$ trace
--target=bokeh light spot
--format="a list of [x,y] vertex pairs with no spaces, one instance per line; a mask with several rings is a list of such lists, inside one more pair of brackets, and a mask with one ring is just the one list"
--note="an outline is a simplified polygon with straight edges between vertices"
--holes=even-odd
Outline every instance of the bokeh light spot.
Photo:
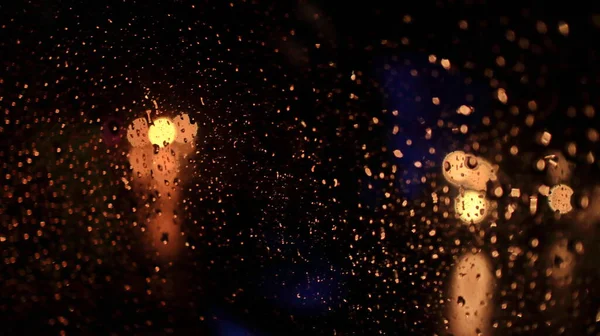
[[148,131],[148,137],[150,141],[153,145],[157,145],[163,147],[173,142],[176,136],[176,131],[175,127],[173,123],[170,119],[166,118],[160,118],[155,120],[153,125],[151,125]]

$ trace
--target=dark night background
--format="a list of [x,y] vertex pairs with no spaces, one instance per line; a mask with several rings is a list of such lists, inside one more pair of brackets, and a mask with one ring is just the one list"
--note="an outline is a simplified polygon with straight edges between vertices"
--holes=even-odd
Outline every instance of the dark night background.
[[[254,1],[80,1],[36,0],[0,3],[0,109],[5,121],[0,127],[1,196],[0,205],[0,334],[12,334],[271,335],[442,335],[444,280],[457,254],[472,247],[503,251],[515,244],[527,249],[530,239],[551,240],[553,229],[563,230],[569,224],[550,215],[530,219],[526,210],[516,213],[513,222],[490,229],[500,242],[490,247],[431,210],[430,195],[434,187],[419,180],[438,181],[439,163],[446,154],[476,140],[489,158],[503,155],[504,185],[531,189],[543,177],[532,174],[533,156],[546,150],[534,141],[536,131],[552,132],[555,149],[564,151],[569,140],[577,143],[578,153],[598,152],[598,144],[587,141],[583,130],[598,125],[598,116],[567,117],[567,109],[598,105],[599,72],[597,47],[600,14],[565,2],[552,9],[544,2],[424,1],[418,2]],[[83,150],[81,145],[103,136],[100,127],[110,120],[122,131],[152,105],[154,98],[164,110],[187,112],[199,126],[198,154],[189,161],[190,181],[181,184],[185,199],[181,228],[190,247],[170,264],[160,260],[144,245],[139,228],[131,226],[136,195],[119,182],[127,173],[126,140]],[[499,334],[596,334],[598,268],[586,261],[575,285],[578,296],[565,315],[547,316],[537,308],[547,285],[522,259],[507,268],[508,256],[503,254],[493,262],[505,272],[499,282],[499,300],[507,306],[494,315]],[[574,190],[597,183],[598,164],[577,165]],[[91,168],[90,182],[99,188],[95,195],[80,196],[85,185],[78,177]],[[528,114],[536,115],[536,123],[514,136],[505,136],[514,126],[522,127]],[[468,119],[455,113],[463,103],[476,108]],[[394,179],[381,178],[374,172],[389,171],[392,164],[399,169]],[[506,89],[510,104],[501,104],[494,94],[499,87]],[[439,233],[432,237],[421,219],[430,218]],[[585,255],[597,255],[597,238],[593,238]],[[454,131],[449,125],[469,125],[467,134]],[[570,25],[567,37],[557,29],[562,20]],[[55,151],[70,142],[75,154]],[[520,157],[507,154],[512,145],[519,147]],[[395,148],[402,148],[402,160],[391,154]],[[445,69],[439,60],[449,58],[452,67]],[[109,209],[102,197],[116,198]],[[574,232],[570,239],[583,239],[584,233]],[[425,129],[433,129],[432,139],[425,138]],[[423,161],[424,169],[415,168],[414,161]],[[367,166],[374,171],[373,177],[364,173]],[[482,123],[484,115],[491,119],[489,126]],[[95,157],[90,167],[81,164]],[[507,65],[497,65],[501,55]]]

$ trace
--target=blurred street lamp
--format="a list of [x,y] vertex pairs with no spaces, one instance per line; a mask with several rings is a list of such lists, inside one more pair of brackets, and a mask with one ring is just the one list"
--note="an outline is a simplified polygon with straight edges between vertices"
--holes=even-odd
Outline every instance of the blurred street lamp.
[[167,117],[162,117],[151,121],[145,118],[138,118],[129,125],[127,133],[127,138],[131,146],[128,157],[132,170],[134,182],[134,187],[140,195],[146,195],[149,190],[157,195],[156,201],[151,203],[144,200],[140,200],[148,209],[140,213],[141,218],[148,218],[149,223],[148,228],[154,246],[161,257],[175,257],[183,246],[181,231],[177,226],[176,219],[177,208],[181,193],[178,186],[173,181],[178,177],[180,170],[180,160],[188,156],[196,148],[194,139],[198,130],[198,125],[192,124],[188,114],[182,114],[172,119]]

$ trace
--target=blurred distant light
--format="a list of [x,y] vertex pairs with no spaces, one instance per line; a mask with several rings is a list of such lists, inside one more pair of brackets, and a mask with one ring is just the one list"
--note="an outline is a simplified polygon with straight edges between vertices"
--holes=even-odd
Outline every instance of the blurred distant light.
[[134,176],[137,178],[144,178],[150,176],[150,171],[152,168],[152,151],[147,148],[139,147],[132,147],[129,152],[129,162],[132,168]]
[[177,134],[175,140],[180,143],[189,144],[192,142],[196,135],[198,130],[198,126],[196,123],[192,124],[190,118],[188,114],[182,114],[176,117],[175,117],[173,121],[175,125]]
[[148,130],[148,139],[153,145],[157,145],[161,147],[164,147],[174,141],[176,137],[176,132],[175,126],[171,119],[167,118],[160,118],[153,121],[155,122],[150,126]]
[[477,224],[484,220],[488,213],[488,209],[489,207],[488,202],[483,191],[466,190],[459,195],[455,200],[455,213],[459,216],[460,220],[467,224]]
[[488,257],[482,252],[475,254],[468,252],[462,255],[453,269],[450,284],[449,295],[451,302],[449,302],[449,331],[455,335],[490,335],[491,318],[493,313],[493,304],[494,276],[492,272],[492,267]]
[[548,197],[549,206],[553,211],[557,211],[561,214],[565,214],[570,212],[573,208],[571,204],[571,199],[574,192],[572,188],[567,185],[563,184],[559,184],[551,188]]
[[455,151],[450,153],[443,159],[442,168],[442,172],[445,179],[454,186],[481,191],[487,190],[487,182],[491,180],[495,182],[496,178],[495,170],[492,165],[487,161],[480,157],[460,151]]
[[149,144],[148,133],[148,126],[147,122],[145,118],[138,118],[133,121],[129,126],[127,132],[127,138],[130,143],[133,147],[141,147]]

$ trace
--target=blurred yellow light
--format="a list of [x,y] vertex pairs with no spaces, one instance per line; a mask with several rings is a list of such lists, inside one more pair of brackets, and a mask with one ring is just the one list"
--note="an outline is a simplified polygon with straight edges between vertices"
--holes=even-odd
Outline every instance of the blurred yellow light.
[[455,199],[455,210],[459,217],[464,223],[471,224],[471,223],[476,224],[480,223],[488,215],[488,202],[485,196],[485,192],[468,190],[465,191]]
[[154,120],[154,125],[151,125],[148,132],[148,136],[151,143],[158,146],[163,147],[173,142],[176,136],[176,129],[172,121],[168,118],[161,118]]

